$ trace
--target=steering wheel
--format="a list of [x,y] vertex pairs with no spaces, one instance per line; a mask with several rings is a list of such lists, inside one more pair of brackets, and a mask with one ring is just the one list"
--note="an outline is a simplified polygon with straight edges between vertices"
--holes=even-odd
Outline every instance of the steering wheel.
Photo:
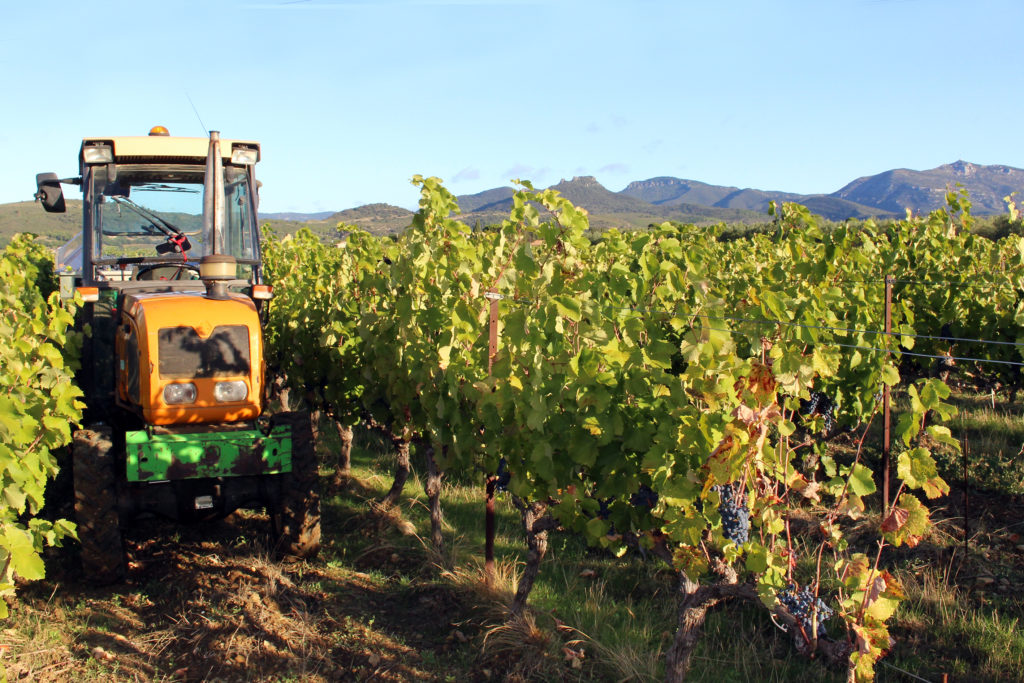
[[133,280],[199,280],[199,263],[183,262],[182,263],[158,264],[140,267],[132,276]]

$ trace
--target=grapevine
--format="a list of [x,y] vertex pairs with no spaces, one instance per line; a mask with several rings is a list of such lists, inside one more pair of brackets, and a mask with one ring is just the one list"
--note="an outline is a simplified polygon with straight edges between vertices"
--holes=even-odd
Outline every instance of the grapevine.
[[[0,302],[6,314],[0,324],[0,386],[5,387],[0,396],[0,490],[4,491],[0,508],[0,596],[12,594],[16,578],[30,580],[43,578],[45,571],[41,553],[45,545],[59,546],[64,538],[75,536],[74,525],[66,519],[51,521],[36,516],[43,507],[46,482],[57,474],[55,451],[71,443],[73,426],[80,422],[84,405],[79,399],[83,395],[73,381],[82,339],[72,328],[74,309],[60,302],[53,273],[52,256],[29,235],[17,235],[0,255]],[[0,598],[0,616],[7,616],[7,604]]]
[[[939,300],[907,286],[894,292],[891,336],[882,335],[883,276],[901,268],[938,268],[909,254],[958,248],[961,267],[973,274],[1002,255],[997,281],[1023,269],[1010,245],[983,246],[949,225],[964,218],[942,212],[888,224],[845,224],[825,230],[803,206],[776,206],[776,231],[724,242],[719,230],[667,224],[634,234],[611,230],[591,244],[586,214],[553,191],[537,191],[524,182],[514,196],[508,218],[494,231],[475,232],[459,221],[456,200],[437,179],[417,177],[421,205],[411,228],[393,241],[354,232],[344,256],[335,247],[304,240],[317,275],[312,293],[282,259],[279,269],[296,289],[296,313],[280,307],[274,333],[289,381],[326,400],[334,413],[386,425],[404,449],[422,453],[434,478],[450,471],[463,479],[493,476],[521,510],[530,554],[512,610],[523,609],[552,529],[561,526],[618,555],[637,545],[665,560],[680,576],[682,622],[697,630],[709,605],[731,599],[755,601],[804,625],[798,650],[847,664],[856,677],[867,679],[888,645],[887,622],[900,601],[901,589],[876,561],[851,551],[842,532],[877,493],[876,475],[857,457],[838,461],[820,440],[791,439],[800,426],[863,433],[876,410],[881,386],[904,386],[913,401],[896,431],[901,487],[879,532],[881,547],[918,542],[928,532],[928,510],[913,491],[935,498],[946,490],[926,442],[956,443],[939,422],[951,416],[948,387],[937,379],[914,379],[909,353],[939,341],[926,338],[950,323],[949,305],[966,306],[966,297]],[[842,586],[828,601],[808,603],[806,593],[793,589],[792,567],[803,556],[818,567],[812,583]],[[688,669],[694,632],[681,629],[667,655],[668,678],[676,681]],[[814,516],[822,533],[794,541],[789,522],[796,507]],[[498,300],[498,345],[488,347],[488,309]],[[439,504],[431,493],[436,545],[440,543]],[[833,640],[820,624],[829,618],[845,636]],[[308,329],[310,336],[285,345],[288,335]]]

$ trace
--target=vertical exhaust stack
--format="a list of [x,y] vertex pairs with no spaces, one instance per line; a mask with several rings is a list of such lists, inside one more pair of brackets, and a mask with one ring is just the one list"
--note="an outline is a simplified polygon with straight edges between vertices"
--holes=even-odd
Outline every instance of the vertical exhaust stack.
[[204,191],[203,238],[206,248],[206,253],[200,261],[200,276],[206,287],[208,298],[222,300],[228,298],[227,282],[237,277],[237,264],[233,256],[224,254],[225,226],[226,219],[224,189],[224,176],[219,131],[210,131],[210,144],[206,161]]
[[203,236],[208,246],[206,250],[208,254],[220,254],[224,251],[223,246],[225,217],[223,171],[223,164],[221,152],[219,131],[210,131],[210,144],[206,162],[204,192]]

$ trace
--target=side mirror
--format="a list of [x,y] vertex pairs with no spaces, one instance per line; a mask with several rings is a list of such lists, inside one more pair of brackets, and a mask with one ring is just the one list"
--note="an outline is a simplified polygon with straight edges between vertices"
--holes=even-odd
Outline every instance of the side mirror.
[[37,192],[34,196],[35,199],[41,202],[45,211],[53,213],[62,213],[66,211],[66,206],[62,190],[60,181],[55,173],[41,173],[36,175]]

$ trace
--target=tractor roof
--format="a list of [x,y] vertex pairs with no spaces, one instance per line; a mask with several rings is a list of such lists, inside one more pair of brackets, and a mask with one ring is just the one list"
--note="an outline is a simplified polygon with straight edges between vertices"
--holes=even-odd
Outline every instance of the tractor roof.
[[[198,161],[205,160],[211,141],[207,138],[174,137],[159,135],[148,136],[92,137],[83,139],[82,148],[98,143],[113,144],[114,159],[121,162],[165,158],[177,160],[194,159]],[[232,157],[232,149],[238,146],[257,150],[258,156],[260,147],[258,142],[242,140],[221,139],[222,154],[226,160]]]

